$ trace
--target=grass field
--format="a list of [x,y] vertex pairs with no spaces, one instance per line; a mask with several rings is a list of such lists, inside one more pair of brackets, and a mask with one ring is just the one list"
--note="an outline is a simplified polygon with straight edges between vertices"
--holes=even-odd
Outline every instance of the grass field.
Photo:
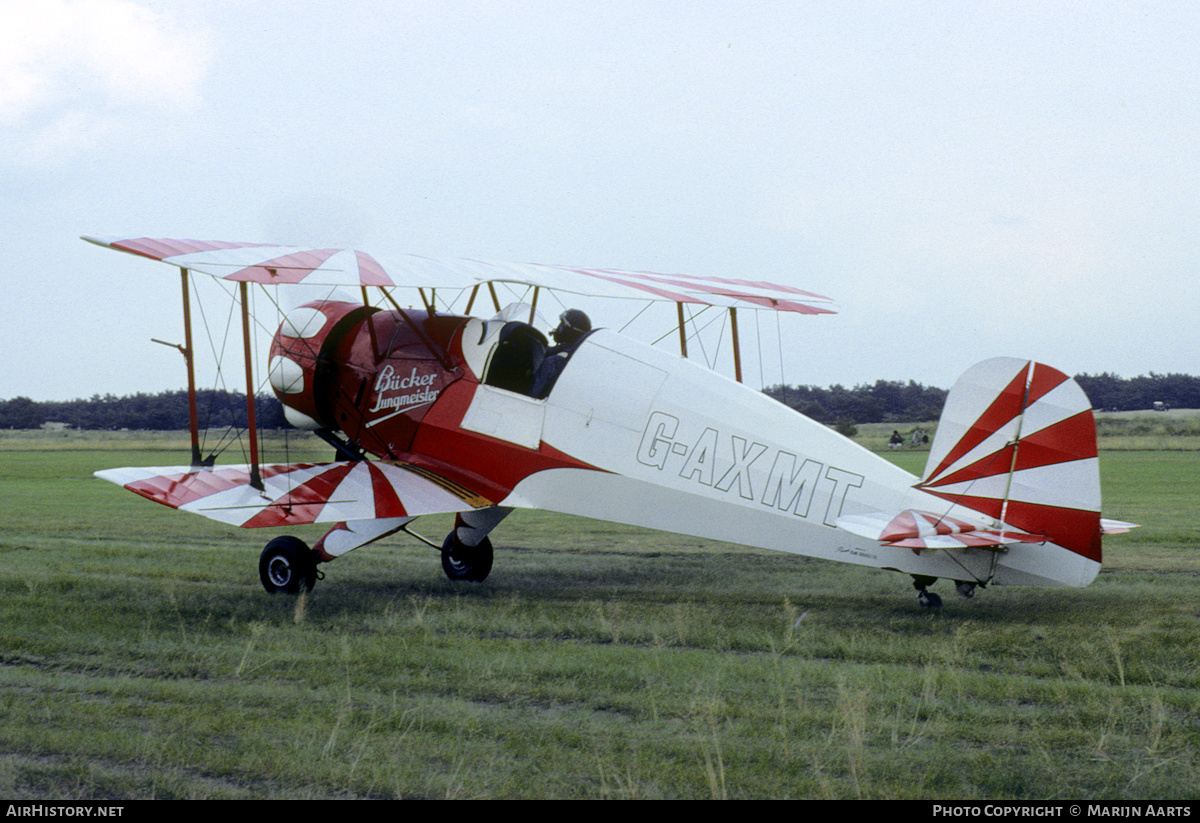
[[[180,462],[184,437],[129,434],[120,439],[0,435],[0,501],[6,526],[0,540],[0,796],[12,798],[768,798],[1066,798],[1197,799],[1200,768],[1200,451],[1104,451],[1105,515],[1145,525],[1106,542],[1106,568],[1087,590],[992,588],[933,613],[919,611],[908,579],[899,575],[553,515],[518,511],[495,532],[496,568],[483,585],[445,580],[435,552],[413,541],[385,541],[332,564],[314,592],[301,598],[269,597],[257,581],[257,554],[270,535],[233,529],[163,509],[90,476],[99,467]],[[889,456],[918,473],[926,455],[914,450]],[[440,537],[450,520],[430,517],[418,530]],[[311,542],[321,527],[295,532]]]

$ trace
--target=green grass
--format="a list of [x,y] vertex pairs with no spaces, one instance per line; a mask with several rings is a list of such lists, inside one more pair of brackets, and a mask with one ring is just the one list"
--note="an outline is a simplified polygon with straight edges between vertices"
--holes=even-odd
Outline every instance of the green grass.
[[[257,554],[271,534],[232,529],[156,506],[90,476],[98,467],[184,462],[157,440],[130,435],[122,441],[50,450],[0,439],[0,558],[0,795],[12,798],[470,798],[1077,798],[1196,799],[1200,756],[1200,604],[1196,539],[1200,478],[1194,452],[1129,451],[1102,454],[1107,515],[1145,524],[1106,543],[1106,571],[1083,591],[994,587],[933,614],[918,611],[909,581],[898,575],[536,512],[516,512],[495,532],[496,568],[483,585],[444,580],[435,552],[412,541],[385,540],[328,566],[326,579],[303,598],[269,597],[257,582]],[[418,530],[440,537],[450,519],[426,518]],[[924,453],[889,454],[919,473]],[[311,543],[321,527],[296,532]]]

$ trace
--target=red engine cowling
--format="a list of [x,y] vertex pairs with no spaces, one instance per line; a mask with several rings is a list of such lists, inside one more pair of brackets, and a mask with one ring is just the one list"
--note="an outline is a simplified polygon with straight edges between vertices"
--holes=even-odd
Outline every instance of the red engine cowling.
[[328,368],[321,365],[328,362],[330,352],[345,335],[375,311],[360,304],[344,302],[319,301],[306,304],[289,312],[274,336],[270,350],[269,381],[276,395],[284,406],[285,418],[295,427],[305,429],[338,428],[329,417],[330,410],[325,400],[327,377]]
[[447,370],[451,340],[466,320],[462,318],[414,311],[384,311],[358,304],[339,302],[314,302],[289,312],[272,342],[269,374],[271,385],[284,406],[288,421],[299,428],[341,431],[349,442],[381,457],[395,456],[408,450],[422,418],[448,384],[464,375],[460,368]]

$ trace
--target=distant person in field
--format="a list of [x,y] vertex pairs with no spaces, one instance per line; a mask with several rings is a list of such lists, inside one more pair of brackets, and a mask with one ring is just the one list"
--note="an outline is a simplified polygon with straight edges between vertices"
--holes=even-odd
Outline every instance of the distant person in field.
[[904,440],[903,436],[899,434],[898,430],[894,430],[887,444],[889,449],[897,449],[902,447]]

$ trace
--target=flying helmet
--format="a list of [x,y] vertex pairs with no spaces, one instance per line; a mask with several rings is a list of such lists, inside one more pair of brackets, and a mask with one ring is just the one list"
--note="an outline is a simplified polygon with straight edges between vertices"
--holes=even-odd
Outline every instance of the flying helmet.
[[564,345],[576,342],[580,338],[592,329],[590,318],[583,311],[576,309],[569,309],[560,314],[558,327],[551,333],[551,337],[560,345]]

